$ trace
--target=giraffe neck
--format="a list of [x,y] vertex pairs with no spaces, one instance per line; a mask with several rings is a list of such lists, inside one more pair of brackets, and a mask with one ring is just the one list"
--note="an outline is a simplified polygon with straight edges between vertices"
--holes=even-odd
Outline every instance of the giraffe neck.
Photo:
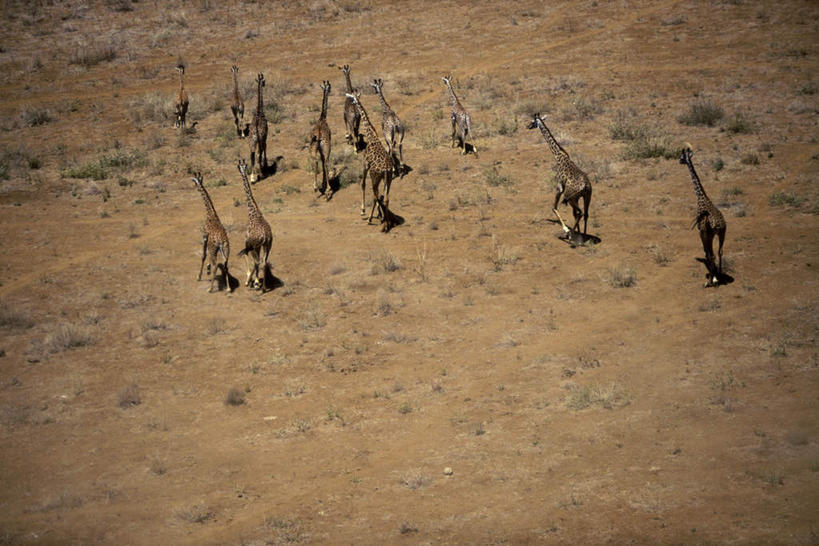
[[239,97],[238,76],[238,71],[233,70],[234,88],[234,99],[238,101]]
[[180,69],[180,91],[179,93],[181,97],[184,92],[184,71]]
[[377,93],[381,104],[383,114],[387,116],[387,113],[391,111],[391,110],[383,95],[382,89],[379,85],[376,89],[377,89]]
[[458,98],[457,98],[451,85],[451,83],[447,82],[447,86],[450,98],[450,100],[453,106],[459,105],[460,104]]
[[258,214],[258,207],[251,190],[246,174],[242,173],[243,186],[246,197],[248,212],[250,216],[254,216]]
[[257,82],[257,112],[263,115],[264,111],[263,106],[262,85],[262,81],[260,78]]
[[353,90],[349,71],[344,71],[347,89],[347,93],[353,94]]
[[697,196],[698,200],[708,200],[707,196],[699,178],[696,172],[690,157],[686,153],[686,164],[689,170],[694,188],[695,193]]
[[326,119],[327,110],[328,104],[329,88],[325,87],[323,90],[322,107],[320,115],[320,119]]
[[367,134],[367,150],[373,153],[380,149],[382,153],[386,153],[381,145],[380,140],[363,106],[360,102],[356,101],[356,105],[364,123],[364,128]]
[[558,159],[568,159],[568,154],[559,144],[543,121],[538,118],[538,127],[551,150],[554,156]]
[[196,186],[202,197],[206,210],[208,217],[213,217],[218,219],[215,209],[207,191],[206,190],[199,181],[196,181]]

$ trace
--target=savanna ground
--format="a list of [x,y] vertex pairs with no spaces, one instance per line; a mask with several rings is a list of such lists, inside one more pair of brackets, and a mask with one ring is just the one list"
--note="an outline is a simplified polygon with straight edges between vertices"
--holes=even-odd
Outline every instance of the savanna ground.
[[[9,543],[529,543],[672,542],[817,543],[819,531],[817,300],[819,4],[807,1],[471,2],[123,2],[6,2],[2,5],[0,168],[0,372],[0,538]],[[383,77],[386,98],[408,126],[403,155],[412,171],[392,186],[391,208],[406,221],[386,235],[359,219],[359,160],[344,142],[342,65],[346,63],[380,132],[380,107],[367,82]],[[247,215],[235,160],[248,156],[247,141],[236,138],[229,106],[232,62],[238,63],[249,119],[256,72],[264,72],[269,154],[279,169],[253,187],[273,231],[272,272],[282,284],[267,294],[245,288],[241,249]],[[589,229],[602,243],[574,249],[561,240],[551,214],[553,158],[539,133],[525,128],[537,111],[594,183]],[[706,289],[690,176],[677,159],[684,140],[693,144],[699,177],[729,223],[724,255],[734,283]],[[241,284],[234,293],[207,293],[208,282],[196,282],[204,206],[189,177],[199,169],[232,240],[231,273]],[[320,81],[331,80],[332,161],[343,187],[329,203],[314,197],[306,144],[321,101]],[[449,109],[441,77],[449,72],[473,120],[478,154],[462,155],[449,147]],[[171,106],[178,60],[186,63],[192,131],[172,129]]]

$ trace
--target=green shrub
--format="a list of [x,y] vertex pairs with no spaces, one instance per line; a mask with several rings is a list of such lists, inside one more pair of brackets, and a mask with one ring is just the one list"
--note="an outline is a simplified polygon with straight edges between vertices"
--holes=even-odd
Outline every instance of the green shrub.
[[681,115],[677,118],[680,123],[691,126],[707,126],[712,127],[724,117],[724,110],[719,106],[709,100],[701,100],[690,104],[689,110]]

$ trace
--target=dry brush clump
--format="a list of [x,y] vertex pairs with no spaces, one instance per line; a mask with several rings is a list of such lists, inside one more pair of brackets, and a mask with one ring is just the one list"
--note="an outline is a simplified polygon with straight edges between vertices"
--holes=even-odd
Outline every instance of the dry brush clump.
[[117,405],[121,408],[126,409],[142,404],[140,390],[137,384],[133,383],[122,389],[118,395],[118,401]]
[[569,409],[576,410],[586,409],[593,406],[598,406],[607,409],[615,409],[629,404],[632,398],[631,394],[621,385],[615,382],[606,385],[596,384],[589,386],[580,387],[574,386],[566,399],[566,405]]

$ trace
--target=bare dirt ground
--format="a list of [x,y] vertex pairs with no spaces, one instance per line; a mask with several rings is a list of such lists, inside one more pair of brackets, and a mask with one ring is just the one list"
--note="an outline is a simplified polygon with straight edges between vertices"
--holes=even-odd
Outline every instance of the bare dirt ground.
[[[817,354],[819,3],[806,1],[471,2],[143,2],[4,2],[0,46],[0,229],[0,431],[0,539],[10,543],[262,544],[267,543],[816,543],[819,539],[819,359]],[[380,107],[367,82],[383,77],[385,96],[408,127],[403,154],[412,171],[392,185],[391,208],[406,221],[386,235],[360,219],[359,160],[344,141],[342,64],[351,64],[354,84],[380,133]],[[250,118],[256,72],[264,72],[269,154],[279,169],[253,187],[273,231],[272,271],[281,285],[265,295],[245,287],[242,249],[247,215],[236,160],[248,156],[248,142],[236,137],[229,108],[232,64],[237,63]],[[536,110],[594,183],[589,229],[602,243],[573,249],[561,239],[551,211],[553,158],[539,132],[525,128]],[[706,289],[691,180],[678,152],[687,140],[706,190],[727,218],[726,265],[735,282]],[[199,169],[232,240],[230,271],[240,285],[232,294],[207,292],[208,282],[196,282],[204,206],[190,178]],[[320,107],[322,79],[331,81],[332,160],[343,186],[329,203],[314,197],[306,140]],[[449,105],[441,77],[450,73],[473,120],[478,153],[463,156],[449,146]],[[184,61],[193,129],[184,135],[172,127],[171,103],[178,86],[175,64]]]

